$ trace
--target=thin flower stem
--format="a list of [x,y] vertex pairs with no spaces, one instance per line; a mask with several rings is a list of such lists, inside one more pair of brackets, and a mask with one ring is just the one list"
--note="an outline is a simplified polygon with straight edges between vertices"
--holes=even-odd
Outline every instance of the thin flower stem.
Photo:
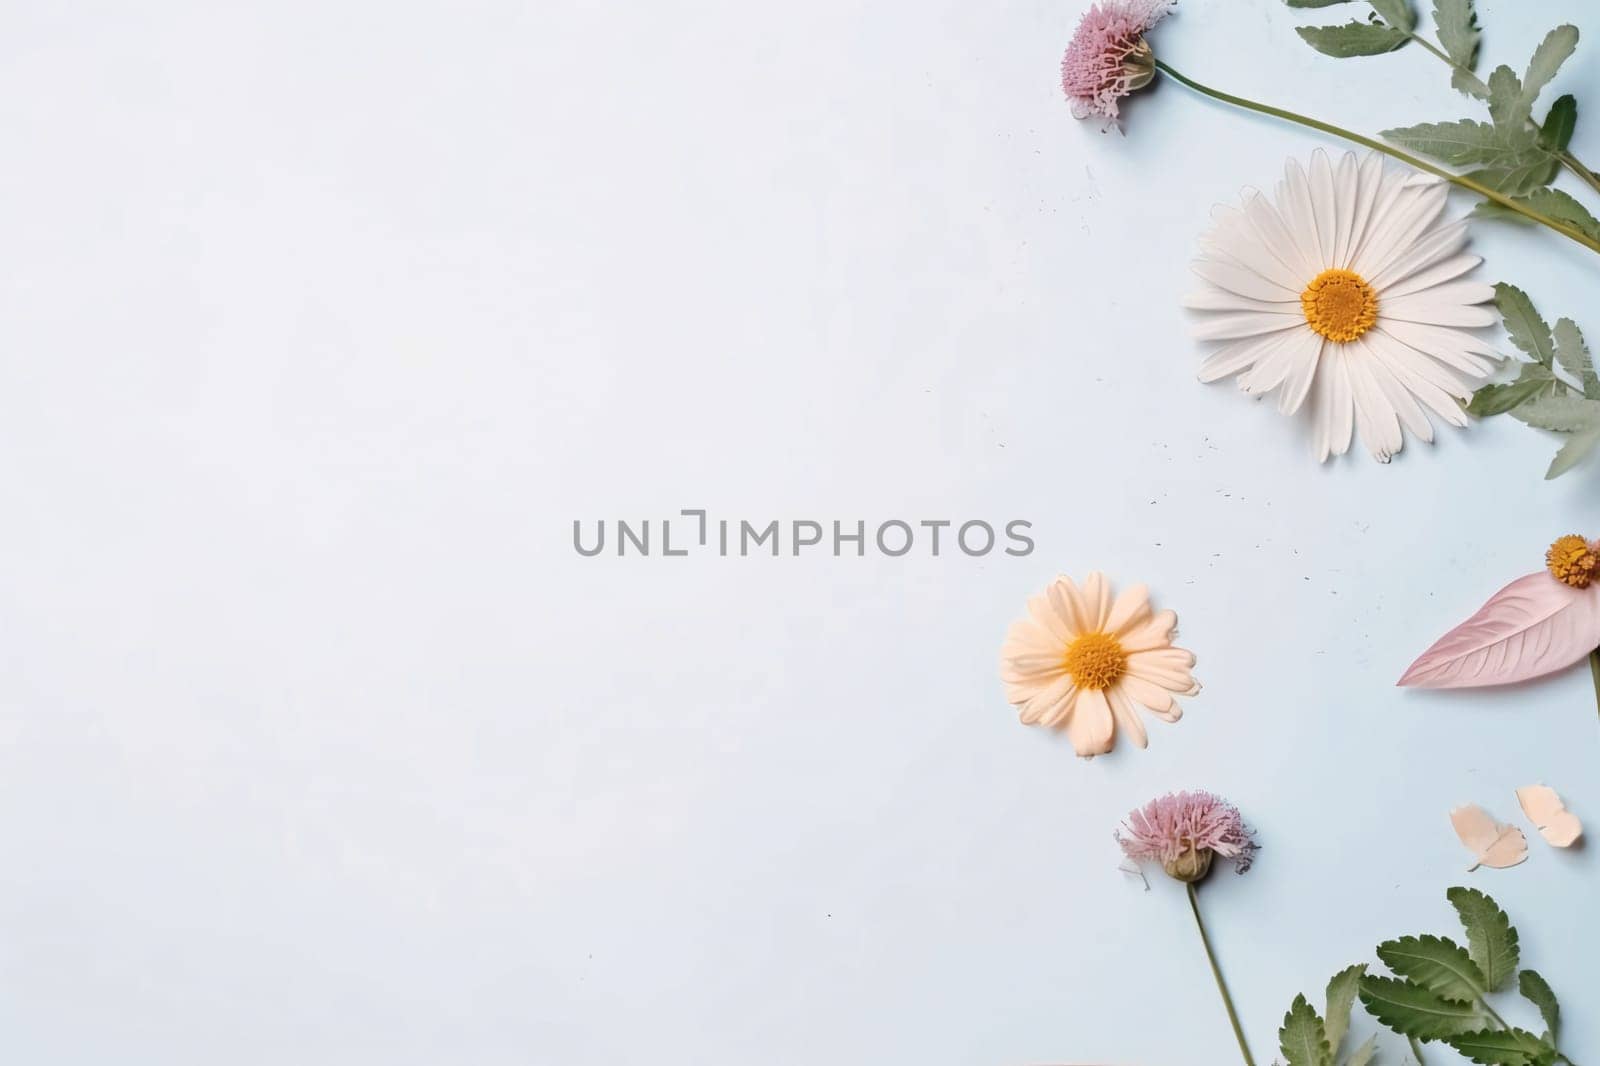
[[[1600,177],[1569,151],[1563,150],[1554,154],[1561,164],[1577,177],[1596,191],[1600,193]],[[1412,40],[1442,61],[1454,71],[1477,82],[1476,75],[1450,58],[1442,49],[1424,37],[1413,32],[1408,35]],[[1527,122],[1538,134],[1543,132],[1542,126],[1530,117]]]
[[1304,115],[1223,92],[1204,85],[1182,74],[1160,59],[1155,59],[1155,65],[1166,74],[1195,91],[1228,104],[1275,117],[1342,138],[1394,158],[1418,170],[1428,173],[1471,191],[1507,210],[1561,234],[1595,252],[1600,253],[1600,241],[1590,237],[1579,230],[1534,210],[1495,190],[1467,176],[1454,174],[1374,139]]
[[1589,660],[1593,682],[1596,690],[1597,711],[1600,711],[1600,647],[1590,653]]
[[1186,886],[1190,904],[1216,983],[1224,1003],[1227,1014],[1246,1066],[1255,1066],[1252,1056],[1209,938],[1198,906],[1197,895],[1194,883],[1190,882]]
[[1417,1066],[1424,1066],[1424,1062],[1419,1044],[1415,1037],[1407,1037]]

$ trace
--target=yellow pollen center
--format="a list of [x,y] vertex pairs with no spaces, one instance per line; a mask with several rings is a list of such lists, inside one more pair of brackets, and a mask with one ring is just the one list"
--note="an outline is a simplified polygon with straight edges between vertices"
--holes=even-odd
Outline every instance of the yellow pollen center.
[[1567,585],[1577,588],[1588,588],[1600,567],[1600,561],[1595,548],[1582,537],[1574,534],[1561,537],[1552,544],[1546,555],[1547,566],[1552,575]]
[[1067,647],[1063,665],[1079,689],[1103,690],[1115,684],[1127,670],[1127,654],[1114,636],[1097,632],[1079,636]]
[[1343,269],[1323,270],[1301,293],[1301,306],[1307,323],[1313,331],[1332,341],[1346,343],[1359,338],[1376,324],[1379,301],[1374,290],[1359,274]]

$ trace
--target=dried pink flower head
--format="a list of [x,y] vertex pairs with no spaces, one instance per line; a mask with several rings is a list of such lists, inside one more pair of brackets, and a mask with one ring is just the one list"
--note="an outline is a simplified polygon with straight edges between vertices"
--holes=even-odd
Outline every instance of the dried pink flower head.
[[1161,863],[1168,876],[1190,883],[1202,879],[1209,870],[1214,855],[1233,862],[1240,874],[1248,869],[1258,847],[1237,808],[1214,794],[1197,790],[1167,794],[1132,812],[1115,836],[1127,856],[1137,861],[1154,860]]
[[1172,10],[1175,0],[1106,0],[1091,7],[1081,20],[1064,55],[1061,68],[1063,89],[1077,119],[1100,115],[1110,123],[1119,118],[1118,100],[1151,82],[1155,74],[1154,57],[1143,35]]

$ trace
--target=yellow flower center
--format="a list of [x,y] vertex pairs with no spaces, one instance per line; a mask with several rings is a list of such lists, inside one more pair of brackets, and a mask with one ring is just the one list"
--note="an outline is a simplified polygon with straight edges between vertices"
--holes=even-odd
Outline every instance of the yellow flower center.
[[1126,672],[1128,656],[1115,636],[1097,632],[1079,636],[1067,647],[1063,665],[1079,689],[1103,690],[1115,684]]
[[1593,547],[1580,535],[1566,535],[1555,541],[1547,551],[1546,558],[1547,567],[1553,576],[1567,585],[1581,589],[1589,586],[1600,564],[1600,558]]
[[1376,324],[1379,300],[1372,286],[1358,274],[1341,268],[1322,271],[1303,291],[1300,298],[1304,316],[1311,329],[1329,340],[1345,344],[1359,338]]

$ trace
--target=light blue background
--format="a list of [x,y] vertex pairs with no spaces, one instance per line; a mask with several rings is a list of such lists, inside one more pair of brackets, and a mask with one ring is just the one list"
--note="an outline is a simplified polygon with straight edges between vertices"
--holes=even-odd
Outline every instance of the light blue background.
[[[1179,888],[1122,875],[1111,830],[1129,808],[1171,787],[1210,786],[1242,806],[1265,846],[1254,872],[1207,882],[1202,897],[1260,1063],[1287,1003],[1392,934],[1453,930],[1446,887],[1476,884],[1511,910],[1527,960],[1565,996],[1572,1056],[1598,1058],[1596,853],[1533,847],[1524,867],[1467,874],[1445,812],[1470,800],[1522,825],[1511,790],[1542,779],[1600,830],[1600,718],[1583,668],[1510,692],[1430,696],[1391,687],[1409,660],[1567,531],[1600,532],[1594,469],[1543,483],[1553,441],[1506,418],[1452,432],[1381,467],[1362,454],[1319,468],[1302,426],[1221,386],[1201,387],[1178,303],[1208,210],[1325,142],[1162,85],[1128,107],[1126,137],[1071,120],[1054,78],[1077,2],[477,3],[10,5],[0,49],[0,234],[4,234],[0,568],[0,1034],[9,1059],[32,1063],[1028,1064],[1228,1065],[1236,1054]],[[1152,746],[1083,764],[1061,739],[1017,725],[995,675],[1004,629],[1056,570],[1148,583],[1176,611],[1206,687],[1179,725],[1151,724]],[[1420,50],[1342,64],[1310,53],[1277,0],[1188,0],[1155,37],[1158,53],[1194,76],[1368,130],[1474,112]],[[735,519],[1030,518],[1039,544],[1031,558],[578,559],[569,545],[572,519],[660,518],[690,506]],[[1552,236],[1482,224],[1483,279],[1512,279],[1600,340],[1595,257]],[[1522,65],[1549,23],[1592,16],[1578,0],[1531,5],[1484,1],[1487,61]],[[1594,109],[1600,25],[1555,85]],[[1599,120],[1586,113],[1575,147],[1600,157]]]

